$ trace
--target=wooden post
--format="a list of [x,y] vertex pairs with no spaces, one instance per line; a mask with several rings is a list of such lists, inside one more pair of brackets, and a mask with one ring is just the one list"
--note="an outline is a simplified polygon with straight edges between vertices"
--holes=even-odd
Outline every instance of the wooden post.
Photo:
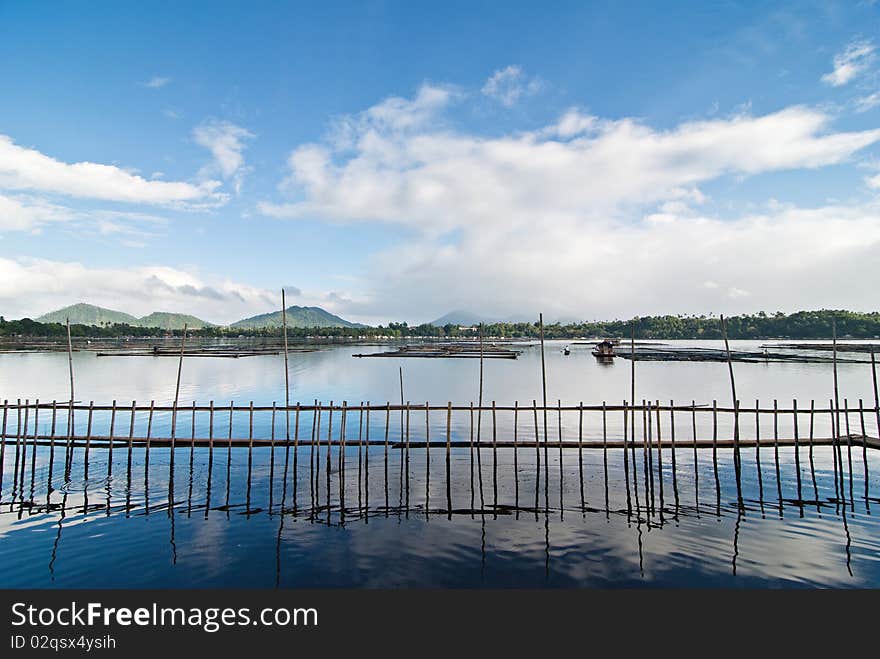
[[426,505],[425,509],[427,521],[429,518],[430,482],[430,437],[429,414],[429,404],[426,400],[425,407],[426,439],[425,444],[426,470]]
[[628,428],[629,412],[627,400],[624,400],[622,405],[623,415],[623,442],[624,470],[627,502],[627,509],[628,523],[630,518],[632,510],[632,500],[630,488],[629,467],[628,457],[629,450],[628,441],[629,435]]
[[692,422],[693,455],[694,465],[694,479],[695,501],[698,517],[699,515],[699,466],[697,444],[696,410],[695,400],[692,400],[691,410]]
[[298,460],[299,438],[300,414],[300,404],[298,401],[296,405],[295,418],[294,445],[293,480],[293,509],[295,515],[298,509]]
[[386,402],[386,418],[384,438],[384,479],[385,501],[385,512],[387,517],[389,513],[389,500],[388,477],[388,457],[389,437],[390,415],[390,402]]
[[67,455],[66,460],[67,464],[66,473],[69,473],[70,466],[69,464],[72,460],[72,448],[71,444],[72,438],[75,433],[74,408],[75,397],[73,361],[72,358],[72,343],[69,316],[66,320],[66,325],[68,352],[69,378],[70,380],[70,403],[68,419],[68,430]]
[[543,430],[545,478],[545,490],[549,483],[548,436],[547,407],[546,376],[545,359],[543,316],[542,312],[539,316],[540,343],[541,351],[542,387],[543,417]]
[[366,418],[366,431],[364,459],[364,486],[365,508],[364,520],[365,524],[368,523],[369,517],[369,459],[370,437],[370,401],[367,401]]
[[730,380],[732,397],[732,405],[734,409],[734,466],[737,488],[738,506],[743,507],[741,481],[741,475],[739,439],[738,399],[736,393],[735,381],[731,355],[728,338],[727,323],[722,314],[720,319],[722,334],[724,341]]
[[175,443],[176,433],[176,423],[180,386],[182,371],[183,360],[185,348],[187,326],[185,323],[183,331],[180,350],[178,369],[175,393],[174,403],[172,411],[171,446],[171,464],[173,469],[173,463]]
[[677,517],[679,506],[679,494],[677,484],[676,440],[675,429],[675,414],[674,401],[670,399],[670,431],[671,453],[671,460],[672,476],[673,490],[676,509],[676,517]]
[[2,435],[0,435],[0,498],[2,498],[2,491],[3,477],[5,470],[6,432],[7,434],[8,404],[8,399],[5,399],[3,403]]
[[475,506],[475,490],[474,467],[474,408],[473,403],[471,400],[469,411],[469,438],[470,460],[470,490],[471,496],[470,505],[472,519]]
[[518,401],[514,401],[514,447],[513,454],[514,470],[515,492],[515,513],[516,519],[519,519],[519,492],[518,469]]
[[[358,454],[358,502],[359,510],[362,510],[362,466],[363,442],[363,429],[364,405],[362,401],[359,411]],[[370,406],[368,402],[366,406]]]
[[720,484],[717,460],[717,439],[718,431],[717,408],[717,401],[713,399],[713,436],[712,440],[713,444],[712,450],[714,475],[716,488],[716,493],[717,509],[720,513],[720,500],[721,496],[720,489]]
[[854,511],[853,488],[852,450],[850,426],[849,416],[848,398],[844,398],[844,408],[845,426],[847,447],[848,463],[849,489],[851,510]]
[[[346,442],[347,408],[347,401],[344,400],[342,405],[339,435],[339,456],[338,460],[339,466],[338,470],[339,492],[340,526],[344,526],[345,516],[345,447]],[[329,489],[328,491],[328,509],[329,507]]]
[[878,386],[877,365],[874,351],[872,348],[871,353],[872,377],[874,397],[874,408],[878,435],[878,439],[880,439],[880,390]]
[[[606,518],[609,516],[609,511],[608,469],[607,438],[607,420],[606,401],[602,400],[602,417],[603,439],[603,465],[605,496],[605,502]],[[581,481],[582,505],[584,505],[583,498],[583,478]],[[580,403],[580,409],[581,417],[583,412],[583,403]]]
[[662,447],[661,419],[660,406],[659,400],[656,400],[655,408],[657,439],[658,463],[658,476],[660,503],[660,509],[661,521],[663,517],[664,497],[663,468]]
[[869,475],[867,455],[867,437],[865,421],[863,400],[859,398],[859,413],[861,434],[862,438],[863,458],[865,493],[865,503],[867,511],[870,511],[869,490]]
[[283,337],[284,357],[285,379],[285,406],[286,428],[286,439],[289,445],[290,435],[289,411],[290,405],[289,367],[288,346],[288,337],[286,315],[286,301],[284,288],[282,288],[282,317]]
[[[586,512],[585,507],[584,479],[583,460],[583,402],[581,401],[579,405],[578,447],[579,461],[579,475],[582,512],[584,516]],[[606,463],[606,481],[607,479],[607,452],[605,457]],[[604,401],[603,403],[603,420],[604,418]],[[607,444],[604,448],[607,450]]]
[[813,450],[814,429],[815,407],[815,400],[811,400],[810,413],[809,446],[809,459],[811,476],[814,492],[814,498],[816,502],[817,512],[820,512],[820,504],[818,498],[818,491],[815,470]]
[[447,517],[450,521],[452,518],[451,485],[451,426],[452,404],[449,400],[447,407],[446,440],[446,482],[447,504]]
[[558,399],[557,406],[558,432],[559,464],[559,481],[560,503],[560,513],[561,519],[564,514],[563,491],[564,493],[563,484],[564,473],[563,458],[563,448],[562,425],[561,421],[562,417],[561,399]]
[[497,429],[496,404],[494,400],[492,402],[492,439],[493,461],[493,518],[497,520],[498,498],[497,465]]
[[779,457],[778,428],[778,402],[774,398],[773,405],[774,444],[774,459],[775,463],[778,497],[780,515],[782,514],[783,506]]
[[535,519],[538,520],[539,491],[540,487],[540,468],[541,464],[540,455],[540,447],[538,419],[536,400],[533,399],[533,410],[536,459],[536,465],[535,504]]
[[30,480],[31,484],[29,494],[30,492],[30,499],[33,500],[35,487],[35,471],[37,448],[37,440],[39,432],[39,418],[40,402],[37,398],[35,403],[34,420],[33,443],[31,455],[31,467]]
[[[114,440],[116,412],[117,402],[114,398],[112,402],[108,446],[108,467],[107,476],[109,489],[110,487],[112,476],[112,457]],[[109,496],[108,498],[108,512],[109,510]]]
[[801,516],[803,516],[803,501],[799,449],[799,428],[798,417],[797,400],[793,398],[793,427],[795,446],[795,459],[796,475],[797,497]]
[[206,495],[205,514],[205,518],[207,519],[211,505],[211,491],[213,464],[214,440],[214,400],[209,401],[209,446],[208,469]]
[[839,499],[845,499],[843,482],[844,478],[842,458],[839,441],[840,431],[839,394],[838,380],[837,357],[837,343],[836,318],[832,318],[833,348],[833,375],[834,397],[834,412],[833,417],[835,421],[834,426],[833,450],[837,459],[837,463],[840,467],[840,482]]
[[655,512],[654,482],[653,461],[652,448],[649,442],[648,433],[648,425],[650,418],[649,405],[644,398],[642,404],[643,448],[643,463],[645,474],[645,488],[646,507],[650,501],[649,511],[652,516]]

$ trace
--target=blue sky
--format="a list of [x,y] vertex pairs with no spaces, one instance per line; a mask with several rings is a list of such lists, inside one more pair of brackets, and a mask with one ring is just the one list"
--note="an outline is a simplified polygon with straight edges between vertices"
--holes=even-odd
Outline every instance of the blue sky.
[[570,319],[832,307],[876,310],[880,224],[880,6],[876,2],[720,3],[351,3],[0,3],[0,299],[0,314],[30,317],[81,299],[141,315],[153,310],[187,311],[223,323],[277,306],[280,286],[289,287],[292,303],[318,305],[365,322],[427,321],[457,307],[496,317],[536,315]]

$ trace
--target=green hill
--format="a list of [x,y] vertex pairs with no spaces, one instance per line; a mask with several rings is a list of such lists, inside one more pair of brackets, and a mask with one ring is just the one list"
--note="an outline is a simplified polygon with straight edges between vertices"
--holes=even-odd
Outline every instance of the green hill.
[[155,327],[167,330],[181,330],[185,325],[190,329],[199,329],[212,326],[212,324],[191,315],[167,312],[154,312],[137,320],[137,324],[142,327]]
[[37,322],[46,323],[65,323],[68,318],[71,324],[75,324],[99,326],[106,326],[117,324],[139,325],[139,320],[132,315],[84,303],[78,303],[46,314],[36,319]]
[[[287,325],[293,328],[326,327],[342,327],[351,328],[364,327],[363,325],[347,321],[324,310],[319,307],[309,307],[291,306],[286,309]],[[262,314],[240,320],[230,325],[231,328],[250,329],[275,328],[282,326],[282,315],[280,311]]]

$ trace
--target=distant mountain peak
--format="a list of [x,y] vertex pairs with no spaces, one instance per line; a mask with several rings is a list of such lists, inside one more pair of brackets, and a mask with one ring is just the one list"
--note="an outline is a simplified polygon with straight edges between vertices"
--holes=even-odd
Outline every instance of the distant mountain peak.
[[191,329],[199,329],[212,325],[192,315],[167,312],[154,312],[140,319],[127,313],[80,302],[46,314],[37,318],[36,322],[47,323],[65,323],[69,317],[71,324],[98,326],[107,326],[115,324],[124,324],[136,327],[155,327],[166,330],[178,330],[183,328],[185,324]]
[[[344,327],[351,328],[364,327],[364,325],[348,321],[317,306],[304,306],[292,305],[287,307],[285,311],[287,326],[295,328],[324,327]],[[246,329],[280,328],[283,324],[282,314],[280,310],[246,318],[231,324],[229,327]]]

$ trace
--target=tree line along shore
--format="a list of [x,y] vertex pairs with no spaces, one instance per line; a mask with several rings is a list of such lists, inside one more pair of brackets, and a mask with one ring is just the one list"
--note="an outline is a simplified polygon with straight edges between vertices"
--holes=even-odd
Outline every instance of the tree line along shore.
[[[818,310],[785,314],[781,312],[728,316],[728,336],[732,339],[762,339],[767,338],[822,339],[832,338],[834,324],[839,338],[871,339],[880,337],[880,312],[863,313],[843,310]],[[586,337],[629,338],[634,330],[636,339],[718,339],[722,337],[719,317],[712,315],[665,315],[637,317],[627,320],[544,324],[544,337],[551,339],[570,339]],[[469,338],[478,336],[480,327],[449,324],[438,326],[431,324],[409,325],[405,322],[391,323],[386,326],[366,327],[288,327],[288,337],[303,340],[319,338],[343,339],[414,338]],[[101,326],[74,324],[69,328],[73,338],[157,338],[182,335],[182,331],[117,324]],[[42,323],[29,319],[7,320],[0,315],[0,339],[58,339],[67,336],[66,325],[59,323]],[[540,335],[539,322],[489,322],[482,326],[483,337],[535,339]],[[252,328],[248,329],[213,326],[188,331],[188,336],[195,338],[273,337],[282,335],[281,327]]]

